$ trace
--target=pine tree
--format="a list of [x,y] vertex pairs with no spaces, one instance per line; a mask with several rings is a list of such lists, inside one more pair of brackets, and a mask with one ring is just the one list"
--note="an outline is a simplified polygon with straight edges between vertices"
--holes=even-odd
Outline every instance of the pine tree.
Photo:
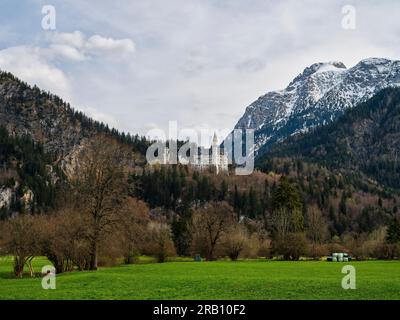
[[221,182],[221,186],[219,194],[219,201],[225,201],[228,193],[228,186],[225,180],[224,180]]
[[343,192],[342,195],[339,205],[339,209],[340,213],[343,213],[341,214],[345,215],[347,214],[347,210],[346,197],[345,192]]
[[284,207],[292,211],[296,209],[301,210],[302,205],[299,194],[296,188],[289,182],[287,178],[283,176],[280,180],[279,185],[273,190],[272,199],[272,205],[274,210]]
[[393,219],[388,228],[387,233],[386,240],[388,243],[393,244],[400,242],[400,224],[398,220],[397,219]]

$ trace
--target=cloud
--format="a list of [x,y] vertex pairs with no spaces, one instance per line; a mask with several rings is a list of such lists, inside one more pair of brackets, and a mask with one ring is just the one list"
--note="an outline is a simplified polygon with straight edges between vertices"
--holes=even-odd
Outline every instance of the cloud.
[[123,39],[116,39],[109,37],[104,37],[97,34],[93,35],[88,38],[80,31],[75,31],[70,33],[65,33],[53,32],[47,35],[47,39],[48,45],[47,49],[49,56],[55,59],[63,59],[73,61],[81,61],[95,57],[106,58],[114,57],[118,54],[118,57],[127,57],[135,53],[136,49],[135,43],[130,39],[127,38]]
[[[71,85],[67,75],[58,65],[63,62],[79,62],[93,58],[100,59],[107,58],[116,54],[124,56],[135,53],[135,45],[133,41],[129,39],[120,39],[106,38],[99,35],[94,35],[88,38],[81,31],[75,31],[70,33],[51,32],[45,34],[43,45],[25,45],[10,47],[0,51],[0,68],[13,73],[25,81],[31,84],[35,84],[44,89],[63,96],[67,100],[70,96],[70,89]],[[99,117],[104,117],[99,113]]]
[[116,40],[109,38],[103,37],[98,35],[94,35],[89,38],[86,44],[86,48],[89,53],[104,54],[104,53],[109,54],[107,53],[123,55],[131,54],[135,52],[135,46],[134,42],[130,39],[126,39]]
[[86,42],[86,38],[84,34],[79,31],[75,31],[70,33],[51,32],[47,34],[47,37],[48,41],[54,44],[70,46],[76,48],[83,48]]
[[58,59],[74,61],[82,61],[86,59],[87,59],[87,57],[84,52],[81,51],[74,47],[68,45],[62,44],[51,44],[48,48],[47,50],[49,55],[52,59]]
[[[64,99],[71,102],[75,108],[82,110],[90,116],[97,120],[108,124],[114,127],[119,127],[118,123],[112,115],[108,112],[101,111],[97,108],[93,107],[85,107],[88,105],[96,105],[96,99],[86,100],[81,98],[85,89],[81,82],[81,78],[79,74],[65,72],[66,67],[65,63],[74,64],[86,61],[90,61],[89,67],[109,64],[115,66],[115,64],[108,59],[122,56],[127,57],[135,52],[135,46],[133,41],[129,39],[116,39],[103,37],[99,35],[94,35],[88,38],[85,34],[79,31],[75,31],[70,33],[51,32],[46,34],[41,45],[25,45],[10,47],[0,51],[0,69],[11,72],[21,79],[32,85],[36,85],[42,89],[47,90],[60,96]],[[83,77],[83,81],[86,85],[88,80]],[[78,69],[83,70],[84,66]],[[106,64],[103,59],[107,60]]]
[[[53,86],[68,87],[72,106],[95,106],[93,113],[114,124],[120,129],[145,134],[150,127],[166,128],[169,120],[178,120],[179,127],[196,127],[205,123],[211,128],[232,128],[250,103],[268,91],[283,88],[306,67],[317,61],[342,60],[349,68],[365,57],[376,56],[400,59],[400,21],[394,13],[400,11],[400,2],[389,0],[351,0],[357,11],[357,30],[344,30],[341,26],[343,1],[331,0],[275,1],[253,0],[250,6],[247,1],[211,0],[198,1],[186,0],[169,0],[166,6],[163,0],[136,1],[120,0],[117,7],[113,1],[97,0],[95,6],[91,0],[52,0],[58,12],[57,32],[46,32],[22,28],[20,21],[28,21],[30,26],[36,23],[31,10],[18,12],[10,5],[10,11],[18,15],[18,19],[12,19],[5,23],[9,37],[2,38],[2,46],[15,46],[18,40],[24,45],[25,55],[18,61],[10,62],[11,57],[7,58],[7,67],[16,69],[24,80],[37,78],[49,88]],[[48,81],[46,74],[53,72],[57,80]],[[0,54],[4,59],[4,49]]]
[[29,46],[18,46],[0,50],[0,68],[10,72],[27,82],[31,84],[35,84],[43,89],[45,89],[62,96],[68,99],[70,92],[70,83],[65,73],[60,69],[49,63],[43,58],[44,56],[40,48]]

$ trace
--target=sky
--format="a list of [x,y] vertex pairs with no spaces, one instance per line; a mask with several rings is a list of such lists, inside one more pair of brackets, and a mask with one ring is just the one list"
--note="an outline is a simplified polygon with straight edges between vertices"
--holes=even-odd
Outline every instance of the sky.
[[[177,121],[178,129],[190,128],[221,132],[232,129],[249,104],[268,91],[282,89],[306,67],[316,62],[341,61],[349,68],[364,58],[377,57],[400,59],[400,0],[363,0],[357,1],[321,0],[269,0],[70,0],[0,0],[0,69],[12,72],[23,80],[59,95],[77,109],[120,130],[148,136],[151,129],[160,128],[166,130],[170,121]],[[55,7],[55,30],[43,29],[42,21],[46,14],[41,11],[46,4]],[[343,19],[350,18],[353,25],[343,28]],[[355,9],[354,14],[347,11],[349,5]]]

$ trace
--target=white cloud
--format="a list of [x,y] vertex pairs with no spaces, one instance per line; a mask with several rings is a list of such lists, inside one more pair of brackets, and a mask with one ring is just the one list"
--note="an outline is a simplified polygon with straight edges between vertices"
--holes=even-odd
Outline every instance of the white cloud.
[[68,79],[64,72],[46,61],[43,57],[43,53],[40,48],[28,46],[18,46],[0,50],[0,68],[10,72],[27,82],[33,85],[35,84],[41,88],[45,89],[62,96],[68,99],[70,92],[70,84]]
[[[81,31],[75,31],[70,33],[50,32],[45,34],[44,42],[41,46],[35,45],[24,45],[7,48],[0,51],[0,69],[8,71],[32,85],[36,85],[43,89],[48,90],[63,97],[64,99],[69,100],[74,96],[79,96],[79,92],[71,92],[72,83],[70,77],[62,70],[63,66],[63,62],[81,62],[90,59],[94,59],[94,62],[114,56],[116,54],[124,56],[135,53],[135,45],[133,41],[129,39],[120,39],[106,38],[99,35],[94,35],[88,38]],[[110,124],[115,125],[115,121],[105,113],[100,112],[93,108],[88,109],[88,113],[100,121],[108,121]]]
[[87,58],[83,52],[74,47],[68,45],[62,44],[51,44],[47,49],[49,56],[53,59],[59,60],[60,59],[64,60],[77,61],[82,61],[86,59]]
[[[6,28],[14,34],[7,39],[23,39],[27,46],[38,50],[36,59],[45,65],[44,70],[57,70],[55,74],[63,74],[70,84],[71,102],[74,106],[94,106],[104,119],[110,116],[119,129],[145,134],[149,127],[165,128],[170,120],[179,120],[179,127],[195,127],[203,123],[212,128],[231,128],[243,113],[246,106],[269,90],[281,89],[306,67],[315,62],[337,60],[342,61],[349,67],[366,57],[377,56],[399,59],[400,55],[400,21],[395,13],[400,10],[400,2],[389,0],[351,0],[357,11],[357,30],[349,31],[341,28],[343,1],[331,0],[276,1],[254,0],[250,6],[246,0],[231,1],[227,0],[215,1],[169,0],[167,5],[161,0],[136,1],[120,0],[117,7],[113,1],[97,0],[95,6],[91,0],[52,0],[59,13],[57,26],[65,29],[47,33],[47,39],[42,33],[29,35],[21,32],[16,21]],[[21,21],[29,21],[31,13],[21,13]],[[4,45],[17,43],[1,38]],[[63,30],[86,30],[69,32]],[[15,60],[16,65],[25,64]]]
[[[71,33],[62,33],[56,32],[46,33],[43,45],[24,45],[7,48],[0,51],[0,69],[10,72],[31,85],[36,85],[42,89],[47,90],[60,96],[64,99],[72,103],[74,107],[83,111],[89,116],[99,121],[106,123],[110,126],[119,128],[119,124],[112,115],[107,112],[101,111],[97,108],[84,106],[94,105],[86,100],[80,98],[83,94],[80,75],[63,72],[64,62],[77,63],[90,60],[92,64],[104,64],[101,60],[116,56],[127,56],[135,52],[135,46],[132,40],[127,39],[117,40],[96,35],[87,38],[81,31],[75,31]],[[109,60],[106,64],[110,64]],[[84,80],[86,84],[88,80]]]
[[116,55],[124,57],[134,54],[136,49],[135,44],[131,39],[116,39],[109,37],[104,37],[97,34],[93,35],[88,38],[81,31],[75,31],[71,33],[61,33],[55,32],[47,37],[50,44],[49,48],[55,55],[59,55],[58,58],[62,58],[74,61],[81,61],[90,58],[94,56],[102,58],[112,57]]
[[74,32],[69,33],[51,32],[47,33],[47,37],[48,41],[54,44],[65,45],[70,46],[76,48],[81,48],[85,45],[86,41],[86,37],[82,32],[78,31],[74,31]]
[[86,44],[87,51],[91,53],[101,54],[106,53],[110,53],[114,54],[123,55],[131,54],[135,52],[135,45],[133,41],[129,39],[125,39],[117,40],[110,38],[103,37],[98,35],[94,35],[89,38]]

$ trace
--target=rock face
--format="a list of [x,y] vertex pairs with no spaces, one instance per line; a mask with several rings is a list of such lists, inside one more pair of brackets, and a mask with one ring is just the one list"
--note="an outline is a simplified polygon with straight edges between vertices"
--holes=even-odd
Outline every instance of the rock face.
[[34,203],[34,199],[35,197],[33,191],[29,189],[27,189],[24,193],[22,197],[21,196],[21,200],[24,210],[27,212],[31,211],[32,204]]
[[3,208],[7,209],[10,207],[12,200],[13,194],[13,190],[10,188],[2,188],[4,187],[0,188],[0,209],[4,209]]
[[342,62],[316,63],[306,69],[290,83],[286,89],[267,93],[249,106],[235,127],[235,129],[255,129],[256,153],[261,154],[268,150],[275,143],[281,141],[289,136],[306,131],[313,127],[330,122],[335,119],[347,109],[367,100],[384,88],[400,86],[400,61],[394,61],[378,58],[370,58],[362,61],[348,70]]

